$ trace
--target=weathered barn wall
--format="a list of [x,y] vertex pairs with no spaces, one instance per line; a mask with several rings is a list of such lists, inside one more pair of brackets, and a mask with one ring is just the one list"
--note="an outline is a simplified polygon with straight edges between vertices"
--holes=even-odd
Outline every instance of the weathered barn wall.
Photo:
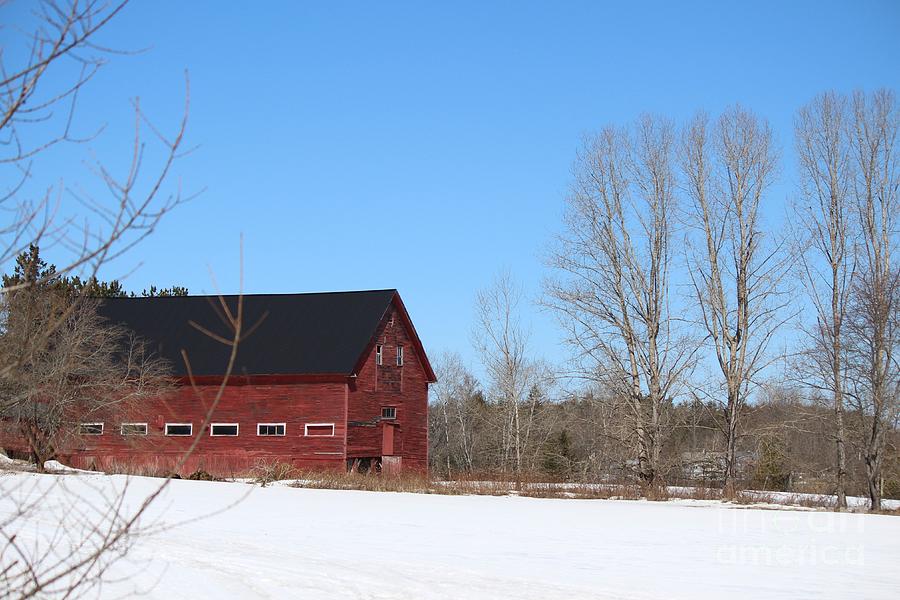
[[[347,458],[382,456],[384,422],[380,420],[382,407],[397,407],[397,425],[393,438],[393,455],[402,457],[402,470],[427,470],[427,432],[427,375],[414,345],[408,323],[393,305],[379,325],[363,365],[358,374],[355,387],[350,390]],[[404,365],[396,366],[396,349],[399,344],[404,347]],[[375,348],[380,343],[383,347],[383,365],[376,365]]]
[[[239,423],[239,435],[235,437],[210,436],[208,427],[202,434],[196,450],[178,472],[184,475],[201,469],[220,477],[245,473],[260,461],[267,463],[282,462],[305,468],[345,468],[345,407],[347,388],[346,383],[295,383],[263,385],[227,385],[213,416],[211,423]],[[199,387],[199,395],[188,386],[183,386],[171,397],[142,406],[140,410],[105,424],[102,436],[81,436],[83,445],[68,452],[66,458],[73,466],[114,470],[126,468],[130,471],[143,469],[163,471],[173,469],[193,441],[218,388],[213,384]],[[304,435],[304,426],[310,423],[335,423],[334,437],[313,437]],[[194,423],[194,437],[179,437],[163,435],[166,423]],[[119,425],[123,422],[148,422],[147,436],[122,436]],[[285,436],[257,436],[257,423],[286,423]]]

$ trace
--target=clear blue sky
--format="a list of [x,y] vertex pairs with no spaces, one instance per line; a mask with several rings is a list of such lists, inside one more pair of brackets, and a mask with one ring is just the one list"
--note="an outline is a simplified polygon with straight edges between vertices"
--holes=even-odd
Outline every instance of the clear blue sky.
[[[782,182],[772,193],[767,212],[773,227],[781,225],[784,202],[792,192],[791,124],[794,111],[819,91],[900,86],[900,1],[799,2],[681,2],[411,3],[381,2],[260,3],[135,1],[108,29],[102,41],[116,48],[149,50],[135,56],[115,57],[82,96],[79,124],[108,126],[89,150],[113,165],[125,154],[132,126],[128,99],[137,96],[160,127],[172,128],[181,108],[183,69],[190,71],[192,100],[189,140],[198,150],[179,164],[177,172],[186,190],[207,189],[201,196],[168,217],[153,237],[104,274],[112,279],[128,272],[127,287],[180,284],[196,293],[213,291],[207,267],[214,269],[223,292],[237,292],[238,236],[244,235],[245,292],[290,292],[398,287],[429,351],[457,350],[474,363],[469,337],[474,294],[501,268],[509,268],[534,299],[544,273],[541,256],[559,225],[573,158],[581,136],[607,123],[625,123],[647,110],[682,119],[701,107],[712,112],[739,101],[772,121],[785,157]],[[89,187],[95,184],[79,164],[87,149],[58,151],[42,159],[40,176]],[[530,304],[525,306],[536,353],[554,361],[564,358],[553,318]],[[6,12],[27,8],[20,2]]]

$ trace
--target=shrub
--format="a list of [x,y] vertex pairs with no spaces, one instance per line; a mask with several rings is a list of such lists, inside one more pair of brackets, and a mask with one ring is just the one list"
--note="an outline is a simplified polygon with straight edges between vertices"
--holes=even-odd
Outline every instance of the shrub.
[[292,465],[282,462],[276,462],[258,461],[251,471],[251,476],[260,486],[265,487],[272,482],[296,478],[297,474],[297,470]]
[[222,481],[222,479],[215,477],[209,473],[199,468],[198,470],[189,475],[186,479],[190,480],[199,481]]

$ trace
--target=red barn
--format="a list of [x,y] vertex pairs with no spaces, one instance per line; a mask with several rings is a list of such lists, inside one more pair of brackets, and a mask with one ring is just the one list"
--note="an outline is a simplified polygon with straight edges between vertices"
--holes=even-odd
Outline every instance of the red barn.
[[[199,446],[180,471],[184,474],[201,469],[218,476],[244,473],[260,462],[329,469],[370,468],[427,470],[428,459],[427,422],[428,386],[436,377],[397,290],[243,296],[243,327],[258,325],[240,344],[234,369],[208,427],[199,432],[227,365],[230,348],[209,334],[228,339],[233,335],[221,317],[218,296],[105,299],[99,312],[110,321],[128,327],[171,362],[178,384],[175,394],[142,404],[117,421],[82,425],[80,445],[62,457],[74,465],[104,469],[127,467],[165,470],[175,464],[199,434]],[[238,296],[223,297],[231,311],[236,311]],[[182,350],[186,355],[197,390],[191,387]]]

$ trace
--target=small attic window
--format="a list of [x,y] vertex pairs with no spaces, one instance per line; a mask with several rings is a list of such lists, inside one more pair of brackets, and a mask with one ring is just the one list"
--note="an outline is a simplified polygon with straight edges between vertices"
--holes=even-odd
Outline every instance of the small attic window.
[[396,362],[397,366],[403,366],[404,358],[404,350],[403,346],[398,345],[397,348]]
[[375,352],[375,359],[376,365],[381,366],[383,363],[383,345],[377,344]]

